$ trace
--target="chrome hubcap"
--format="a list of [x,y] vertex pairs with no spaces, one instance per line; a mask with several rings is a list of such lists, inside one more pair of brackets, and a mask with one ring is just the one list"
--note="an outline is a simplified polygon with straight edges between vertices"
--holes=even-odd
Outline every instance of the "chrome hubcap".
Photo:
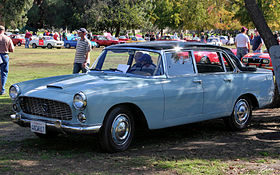
[[111,132],[112,138],[115,144],[120,145],[122,145],[126,143],[129,138],[131,131],[131,124],[129,118],[126,114],[119,114],[115,119],[112,124]]
[[246,123],[250,115],[250,107],[247,101],[243,99],[241,99],[236,103],[234,111],[234,117],[236,122],[240,125],[242,125]]

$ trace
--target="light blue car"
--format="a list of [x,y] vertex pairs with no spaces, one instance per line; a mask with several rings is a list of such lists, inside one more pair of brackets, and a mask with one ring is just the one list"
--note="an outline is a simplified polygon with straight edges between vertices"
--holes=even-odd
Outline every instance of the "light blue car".
[[13,84],[10,88],[10,96],[13,101],[13,109],[15,114],[11,115],[12,119],[21,126],[28,126],[38,137],[53,137],[61,133],[66,134],[75,133],[88,134],[99,133],[101,148],[108,152],[126,151],[131,143],[136,128],[158,129],[217,118],[224,118],[226,124],[233,130],[240,130],[246,128],[252,117],[252,109],[263,107],[272,102],[274,92],[273,73],[269,70],[244,67],[229,49],[222,47],[197,43],[192,43],[173,41],[150,42],[123,44],[106,47],[91,68],[90,72],[83,74],[75,74],[45,78]]

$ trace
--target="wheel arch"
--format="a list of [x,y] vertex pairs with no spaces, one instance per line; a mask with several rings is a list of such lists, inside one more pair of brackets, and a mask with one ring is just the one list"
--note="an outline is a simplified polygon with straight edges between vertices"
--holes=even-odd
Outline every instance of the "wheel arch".
[[123,106],[129,108],[132,113],[133,113],[133,117],[135,124],[135,129],[138,130],[148,130],[148,123],[145,116],[143,112],[136,104],[130,103],[118,103],[120,104],[116,104],[113,106],[106,112],[105,117],[103,121],[103,125],[109,114],[114,108]]
[[252,108],[254,109],[259,108],[259,103],[255,95],[248,93],[242,95],[238,98],[246,97],[249,98],[252,103]]

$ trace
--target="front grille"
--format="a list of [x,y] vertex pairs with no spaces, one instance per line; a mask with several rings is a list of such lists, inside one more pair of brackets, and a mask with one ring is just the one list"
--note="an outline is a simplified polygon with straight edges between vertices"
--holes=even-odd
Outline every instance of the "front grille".
[[263,60],[267,60],[268,59],[254,58],[248,58],[248,63],[262,64],[269,64],[269,60],[268,63],[263,63]]
[[70,106],[65,103],[57,101],[39,98],[29,97],[20,97],[19,99],[20,105],[24,113],[50,118],[52,118],[62,120],[71,120],[72,118],[72,114]]
[[255,58],[248,58],[248,63],[261,63],[261,59]]

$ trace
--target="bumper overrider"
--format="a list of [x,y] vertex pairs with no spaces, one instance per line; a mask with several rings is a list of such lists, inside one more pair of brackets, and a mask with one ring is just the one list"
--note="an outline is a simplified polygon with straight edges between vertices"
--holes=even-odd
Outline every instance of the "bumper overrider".
[[53,121],[38,119],[31,119],[18,113],[10,115],[10,117],[14,123],[16,123],[21,126],[26,127],[30,127],[30,123],[33,121],[44,122],[46,125],[47,130],[54,130],[58,132],[65,133],[69,133],[88,134],[97,133],[101,127],[103,125],[88,125],[76,124],[72,124],[66,123],[61,120],[57,120]]

